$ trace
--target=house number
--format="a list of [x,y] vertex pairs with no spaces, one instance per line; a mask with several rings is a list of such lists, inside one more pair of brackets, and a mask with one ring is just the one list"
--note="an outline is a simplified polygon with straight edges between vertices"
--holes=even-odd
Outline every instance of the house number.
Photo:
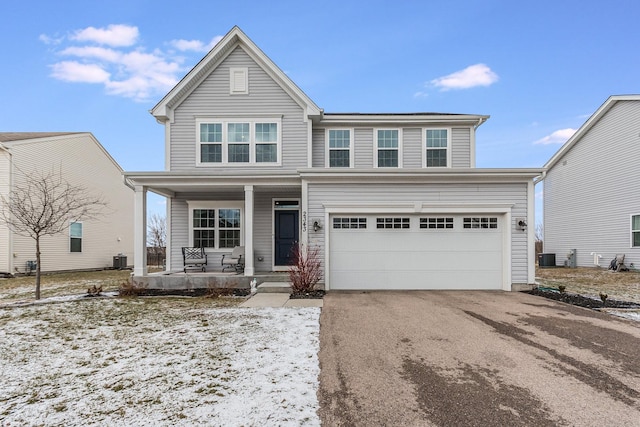
[[302,231],[305,232],[307,231],[307,215],[306,211],[303,211],[302,216]]

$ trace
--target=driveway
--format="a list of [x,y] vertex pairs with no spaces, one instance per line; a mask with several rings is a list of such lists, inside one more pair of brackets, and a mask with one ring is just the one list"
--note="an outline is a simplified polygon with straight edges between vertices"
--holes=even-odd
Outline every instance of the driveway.
[[320,414],[323,426],[472,426],[637,425],[640,421],[640,328],[638,323],[520,293],[443,291],[414,291],[408,292],[329,293],[325,296],[320,329]]

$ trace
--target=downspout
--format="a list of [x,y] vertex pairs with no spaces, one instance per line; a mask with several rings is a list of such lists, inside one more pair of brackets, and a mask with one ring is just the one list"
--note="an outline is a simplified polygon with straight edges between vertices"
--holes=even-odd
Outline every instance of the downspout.
[[[8,238],[7,265],[9,273],[12,273],[14,268],[13,257],[13,233],[7,226]],[[8,186],[10,192],[13,187],[13,156],[11,151],[7,147],[0,143],[0,149],[4,151],[8,154],[9,158],[9,179]]]
[[547,172],[545,169],[540,176],[538,178],[534,179],[534,186],[545,179]]

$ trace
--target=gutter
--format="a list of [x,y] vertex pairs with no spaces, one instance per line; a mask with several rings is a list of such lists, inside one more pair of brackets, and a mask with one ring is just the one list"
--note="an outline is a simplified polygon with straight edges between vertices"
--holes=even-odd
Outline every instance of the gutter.
[[545,179],[547,172],[547,170],[543,170],[545,171],[542,171],[542,176],[541,174],[538,178],[534,179],[534,186]]

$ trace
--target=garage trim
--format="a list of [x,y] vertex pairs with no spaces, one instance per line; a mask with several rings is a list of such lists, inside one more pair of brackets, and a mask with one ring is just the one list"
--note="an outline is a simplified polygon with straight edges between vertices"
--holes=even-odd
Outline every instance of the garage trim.
[[374,203],[323,203],[325,212],[324,223],[328,225],[324,229],[324,238],[325,290],[331,290],[330,240],[331,220],[331,215],[370,214],[394,214],[398,213],[411,214],[440,214],[444,213],[459,214],[485,214],[502,215],[504,224],[503,237],[502,283],[501,288],[505,291],[511,291],[511,258],[512,220],[511,211],[514,204],[461,203],[425,203],[421,202],[413,203],[405,203],[378,202]]

